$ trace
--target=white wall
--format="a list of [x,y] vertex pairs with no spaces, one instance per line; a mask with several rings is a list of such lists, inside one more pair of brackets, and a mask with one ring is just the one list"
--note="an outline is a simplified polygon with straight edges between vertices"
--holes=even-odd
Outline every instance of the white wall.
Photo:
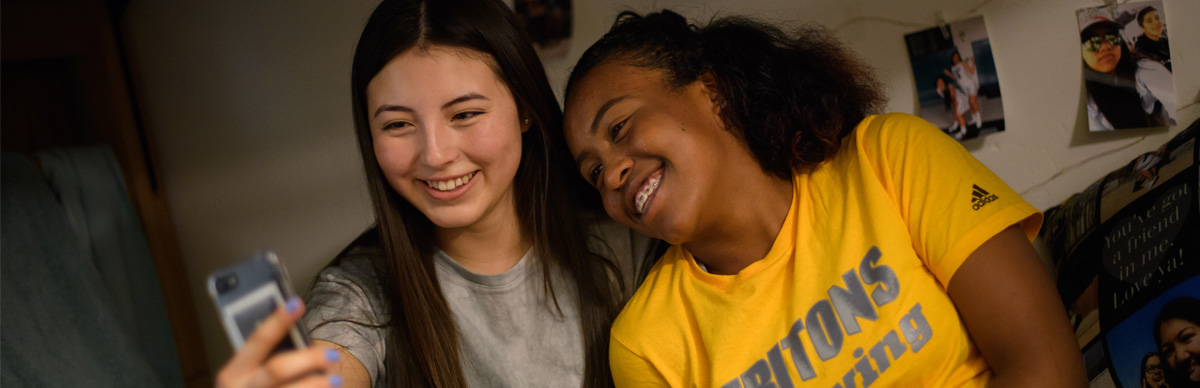
[[[843,39],[875,66],[881,79],[888,85],[891,98],[888,110],[915,113],[917,104],[915,88],[903,42],[903,34],[935,26],[939,11],[951,22],[966,16],[967,11],[983,3],[978,12],[985,18],[1000,82],[1007,128],[1005,132],[970,140],[964,144],[968,149],[1036,207],[1046,210],[1142,153],[1153,150],[1200,116],[1200,105],[1192,105],[1177,112],[1178,127],[1096,133],[1088,132],[1077,25],[1075,10],[1105,4],[1097,0],[1025,0],[971,1],[937,0],[915,1],[861,0],[860,16],[884,18],[918,24],[924,27],[906,27],[887,22],[868,21],[851,25],[842,30]],[[1200,0],[1163,0],[1173,57],[1175,89],[1179,108],[1195,102],[1200,96],[1200,31]]]
[[[375,1],[278,1],[132,2],[124,24],[139,100],[161,162],[160,173],[170,200],[212,368],[220,368],[230,352],[202,282],[207,273],[265,248],[277,250],[290,269],[296,287],[305,288],[317,270],[372,221],[349,113],[349,66],[354,43]],[[916,113],[915,91],[902,34],[934,26],[940,11],[950,22],[966,16],[976,6],[987,22],[1003,94],[1008,131],[966,142],[968,149],[1040,209],[1047,209],[1142,152],[1153,149],[1184,127],[1089,134],[1086,128],[1075,9],[1103,4],[1097,0],[934,0],[758,1],[574,0],[575,31],[566,57],[546,59],[547,73],[559,92],[575,59],[606,30],[619,10],[649,11],[669,7],[692,19],[708,20],[713,14],[748,14],[776,21],[817,23],[840,28],[838,35],[877,69],[891,96],[889,110]],[[1200,95],[1200,25],[1200,2],[1193,0],[1163,0],[1173,50],[1176,92],[1182,108]],[[1184,126],[1200,117],[1200,104],[1176,113]]]

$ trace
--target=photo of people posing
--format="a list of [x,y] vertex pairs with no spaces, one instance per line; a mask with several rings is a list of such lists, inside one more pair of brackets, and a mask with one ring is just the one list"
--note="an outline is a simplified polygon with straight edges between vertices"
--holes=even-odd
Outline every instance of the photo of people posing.
[[1090,131],[1107,131],[1117,129],[1158,127],[1176,124],[1176,102],[1163,6],[1161,0],[1082,9],[1077,12],[1084,79],[1087,91],[1086,104]]
[[1177,175],[1194,165],[1195,138],[1178,136],[1156,149],[1143,153],[1132,160],[1124,167],[1109,174],[1104,180],[1100,210],[1100,221],[1104,222],[1131,203],[1156,188],[1160,187]]
[[1200,275],[1178,284],[1159,295],[1107,333],[1106,338],[1108,350],[1119,386],[1127,388],[1136,387],[1162,387],[1179,388],[1200,387],[1200,298]]
[[906,35],[906,43],[917,87],[919,107],[917,115],[934,124],[951,136],[960,141],[1004,130],[1004,118],[999,85],[989,39],[983,16]]

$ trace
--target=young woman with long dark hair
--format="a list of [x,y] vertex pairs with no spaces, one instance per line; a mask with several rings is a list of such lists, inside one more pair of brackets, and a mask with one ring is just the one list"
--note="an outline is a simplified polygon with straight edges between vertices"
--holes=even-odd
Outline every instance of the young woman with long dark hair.
[[1161,358],[1157,352],[1150,352],[1143,356],[1140,364],[1141,378],[1141,388],[1170,388],[1170,386],[1165,380],[1164,369]]
[[1080,32],[1084,79],[1087,89],[1087,110],[1089,118],[1089,130],[1094,131],[1173,125],[1176,105],[1171,72],[1161,64],[1133,53],[1122,37],[1120,25],[1103,16],[1093,16],[1085,21]]
[[1200,299],[1189,296],[1181,296],[1163,306],[1153,325],[1153,334],[1164,369],[1166,378],[1171,387],[1200,387]]
[[622,13],[610,31],[585,52],[569,78],[564,129],[579,172],[598,190],[608,215],[635,230],[672,242],[613,324],[610,355],[616,386],[792,387],[933,386],[1083,387],[1087,383],[1082,360],[1054,286],[1031,245],[1042,215],[952,139],[927,122],[906,114],[871,115],[883,105],[883,95],[869,68],[819,28],[788,31],[743,17],[724,17],[698,28],[670,10],[645,15]]
[[[263,386],[255,376],[273,376],[272,383],[301,381],[305,373],[323,368],[341,375],[335,383],[358,387],[569,386],[603,387],[612,384],[607,357],[609,325],[635,282],[633,272],[648,251],[649,240],[580,207],[577,201],[595,195],[570,171],[571,157],[564,148],[551,148],[550,136],[561,136],[561,114],[538,57],[507,6],[496,0],[385,0],[371,15],[355,49],[351,86],[355,126],[378,227],[366,233],[317,278],[304,319],[317,345],[337,350],[324,359],[318,350],[266,358],[262,352],[247,356],[239,352],[218,378],[222,386]],[[267,326],[269,334],[294,322],[299,313],[282,311]],[[265,335],[254,344],[260,348],[278,339]]]

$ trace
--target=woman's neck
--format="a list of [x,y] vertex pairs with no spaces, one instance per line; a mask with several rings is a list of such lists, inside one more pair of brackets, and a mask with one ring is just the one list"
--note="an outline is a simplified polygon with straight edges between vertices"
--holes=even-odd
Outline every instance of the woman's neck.
[[739,204],[727,208],[720,212],[713,227],[699,233],[691,241],[681,244],[712,273],[726,275],[735,274],[751,264],[764,258],[770,250],[790,210],[793,194],[792,181],[764,173],[749,176],[736,190],[731,190],[731,197],[724,203]]
[[532,246],[532,240],[523,233],[520,221],[516,213],[513,198],[510,196],[502,200],[501,205],[484,214],[482,218],[471,225],[459,228],[436,228],[436,235],[439,248],[456,262],[472,272],[480,274],[497,274],[502,273],[514,267]]

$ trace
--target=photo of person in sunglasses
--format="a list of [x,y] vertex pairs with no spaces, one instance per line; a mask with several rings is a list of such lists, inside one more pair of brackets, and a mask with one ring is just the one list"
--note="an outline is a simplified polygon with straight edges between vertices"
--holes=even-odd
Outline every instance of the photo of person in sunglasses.
[[1080,37],[1084,76],[1087,92],[1087,108],[1090,131],[1105,131],[1117,129],[1155,127],[1175,124],[1176,102],[1171,72],[1161,64],[1131,51],[1124,38],[1122,26],[1103,14],[1102,9],[1091,8],[1079,11]]

